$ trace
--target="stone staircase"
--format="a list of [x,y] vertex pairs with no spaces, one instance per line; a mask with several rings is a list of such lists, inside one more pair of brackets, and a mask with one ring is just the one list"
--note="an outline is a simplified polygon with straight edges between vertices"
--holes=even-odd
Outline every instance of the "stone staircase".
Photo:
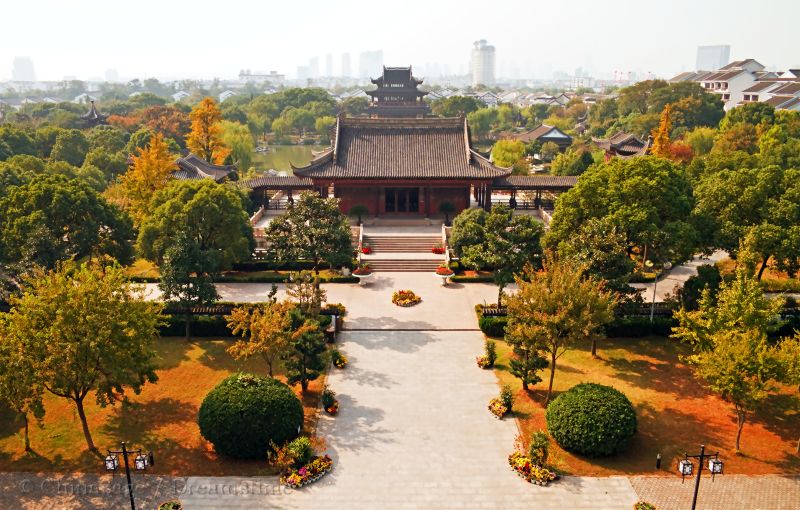
[[431,250],[437,243],[441,243],[441,236],[435,235],[416,235],[412,234],[398,235],[379,234],[371,235],[364,233],[363,243],[369,245],[373,250],[371,255],[362,255],[362,261],[368,263],[374,272],[433,272],[444,260],[444,255],[433,254]]

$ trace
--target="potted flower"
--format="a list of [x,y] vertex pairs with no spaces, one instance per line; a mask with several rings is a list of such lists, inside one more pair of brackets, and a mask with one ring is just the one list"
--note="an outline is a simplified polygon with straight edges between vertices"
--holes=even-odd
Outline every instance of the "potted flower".
[[505,406],[500,398],[494,398],[490,400],[488,407],[489,410],[497,419],[501,419],[507,414],[508,410]]
[[336,394],[325,384],[321,397],[321,402],[326,412],[331,415],[335,415],[338,414],[339,406],[338,400],[335,397]]
[[445,249],[443,244],[441,243],[436,243],[432,249],[433,250],[431,250],[433,254],[443,254],[445,253]]
[[332,360],[333,364],[336,368],[343,369],[348,364],[348,359],[337,350],[332,350]]
[[496,348],[496,344],[493,340],[487,339],[485,342],[485,355],[476,357],[476,361],[478,366],[483,369],[492,368],[497,359]]
[[653,504],[643,501],[638,501],[638,502],[634,504],[634,510],[656,510],[656,508]]
[[182,503],[178,500],[171,500],[162,503],[158,505],[158,510],[183,510]]
[[405,307],[410,307],[415,305],[421,302],[421,297],[417,296],[413,291],[409,290],[400,290],[394,292],[392,298],[392,302],[398,306]]
[[[531,455],[527,455],[523,452],[524,446],[521,436],[518,435],[515,446],[515,451],[509,455],[508,460],[510,468],[519,476],[528,482],[534,484],[544,486],[559,478],[558,474],[544,466],[546,459],[546,453],[543,455],[539,454],[535,460]],[[532,441],[536,441],[536,432]]]
[[369,265],[370,264],[360,264],[351,274],[359,279],[359,285],[363,285],[364,280],[374,275]]
[[448,278],[450,278],[454,273],[446,264],[442,264],[435,270],[435,275],[440,278],[441,278],[443,286],[447,286],[448,282]]
[[334,461],[327,455],[321,456],[315,452],[321,447],[305,437],[300,437],[280,448],[277,455],[279,459],[278,464],[285,464],[285,469],[280,479],[281,484],[296,489],[314,482],[332,470]]
[[361,253],[364,254],[370,254],[372,253],[372,249],[370,245],[366,243],[364,243],[361,248]]

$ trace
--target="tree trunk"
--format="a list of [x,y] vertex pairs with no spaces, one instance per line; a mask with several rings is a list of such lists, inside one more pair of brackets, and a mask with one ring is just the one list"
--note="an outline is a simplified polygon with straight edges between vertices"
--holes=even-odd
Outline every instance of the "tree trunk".
[[190,341],[191,337],[191,332],[190,328],[191,322],[191,312],[187,311],[185,318],[185,337],[186,341]]
[[597,342],[596,338],[592,338],[591,351],[591,355],[593,358],[597,358]]
[[320,276],[319,264],[320,260],[316,259],[314,261],[314,270],[313,268],[315,275],[315,287],[318,291],[320,288],[320,281],[319,274]]
[[767,267],[769,256],[767,256],[763,261],[759,270],[757,274],[757,280],[759,280],[760,281],[764,272]]
[[551,354],[550,373],[550,377],[548,389],[546,397],[544,404],[546,408],[548,404],[551,397],[555,371],[556,365],[556,355],[554,350]]
[[502,306],[502,298],[503,294],[504,286],[499,286],[497,302],[498,309],[499,308]]
[[98,451],[93,441],[85,413],[83,405],[83,397],[78,399],[74,399],[80,420],[81,420],[82,427],[88,449],[92,452],[96,452]]
[[735,452],[738,453],[740,452],[740,439],[742,431],[746,416],[745,416],[744,412],[737,411],[737,432],[735,444]]
[[24,424],[24,433],[23,431],[24,448],[25,452],[33,452],[30,446],[29,431],[29,422],[28,418],[27,413],[21,413]]

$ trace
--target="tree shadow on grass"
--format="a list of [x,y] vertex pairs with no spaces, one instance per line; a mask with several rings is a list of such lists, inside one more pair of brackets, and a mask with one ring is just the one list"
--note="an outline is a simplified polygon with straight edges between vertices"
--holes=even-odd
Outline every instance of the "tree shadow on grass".
[[792,440],[796,441],[800,435],[800,397],[796,394],[776,393],[768,396],[757,411],[748,417],[749,422],[763,425],[768,430],[776,434],[784,440]]
[[604,362],[614,371],[613,376],[627,382],[640,389],[654,389],[663,393],[669,393],[683,397],[700,397],[706,394],[701,385],[688,383],[692,381],[694,377],[690,369],[678,366],[669,360],[655,359],[632,359],[613,356],[608,356]]
[[113,438],[119,438],[132,441],[139,444],[146,444],[161,441],[156,431],[162,427],[173,424],[179,424],[195,421],[197,416],[197,408],[189,403],[170,398],[162,398],[157,400],[144,402],[124,402],[120,405],[116,406],[101,429],[104,434]]
[[156,361],[157,365],[157,369],[162,370],[172,369],[189,360],[188,352],[193,348],[193,342],[187,342],[185,338],[177,337],[163,337],[158,339],[156,345],[157,357]]

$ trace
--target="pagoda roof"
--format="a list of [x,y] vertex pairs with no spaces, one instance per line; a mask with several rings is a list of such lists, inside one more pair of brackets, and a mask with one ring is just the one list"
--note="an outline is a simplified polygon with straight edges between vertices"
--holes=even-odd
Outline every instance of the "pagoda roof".
[[341,116],[337,120],[333,146],[314,159],[309,165],[299,168],[293,166],[295,175],[317,179],[443,179],[447,180],[464,179],[491,179],[510,175],[511,169],[496,166],[472,148],[468,126],[465,118],[349,118]]
[[104,121],[107,117],[107,115],[99,113],[96,108],[95,101],[91,99],[89,111],[81,116],[81,119],[88,121],[100,122]]
[[225,180],[238,180],[237,167],[234,165],[215,165],[190,152],[187,156],[180,158],[175,162],[178,168],[172,175],[177,179],[188,180],[213,179],[217,182],[221,182]]
[[377,78],[371,79],[372,83],[380,87],[384,86],[388,83],[405,83],[410,87],[415,88],[423,82],[423,80],[415,78],[413,75],[411,66],[407,67],[389,67],[383,66],[383,72],[381,76]]

